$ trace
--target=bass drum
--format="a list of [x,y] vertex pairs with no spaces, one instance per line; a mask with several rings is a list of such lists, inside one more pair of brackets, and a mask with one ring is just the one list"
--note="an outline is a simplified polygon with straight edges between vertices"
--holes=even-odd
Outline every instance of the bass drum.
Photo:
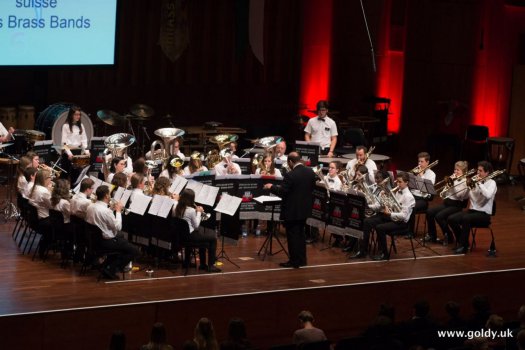
[[[69,109],[74,104],[62,103],[58,103],[51,105],[39,114],[35,124],[35,129],[44,132],[46,135],[46,139],[53,140],[53,145],[62,145],[62,127],[66,121]],[[81,114],[81,122],[87,135],[88,143],[88,150],[90,147],[94,131],[93,125],[88,115],[82,111]]]

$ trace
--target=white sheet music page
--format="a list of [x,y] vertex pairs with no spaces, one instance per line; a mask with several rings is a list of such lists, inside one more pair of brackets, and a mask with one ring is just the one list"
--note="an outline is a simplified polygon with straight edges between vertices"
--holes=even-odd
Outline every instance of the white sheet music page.
[[122,196],[125,190],[123,187],[118,187],[115,191],[113,198],[118,201],[121,201]]
[[130,211],[139,215],[144,215],[148,205],[152,199],[151,197],[138,193],[134,196],[134,199],[131,204],[129,210],[130,208]]
[[171,185],[169,191],[171,193],[180,194],[180,193],[184,187],[188,182],[189,181],[185,178],[181,176],[176,176]]
[[163,200],[161,208],[159,209],[158,216],[160,217],[167,218],[168,216],[171,212],[172,207],[177,204],[177,201],[169,197],[163,197]]
[[252,199],[257,202],[262,204],[265,203],[277,202],[281,201],[281,198],[277,196],[273,196],[263,195]]
[[186,186],[187,190],[188,189],[194,190],[195,194],[196,199],[198,195],[202,188],[203,188],[204,184],[196,181],[194,180],[189,180]]
[[102,185],[102,180],[99,179],[91,175],[88,177],[94,181],[93,190],[93,192],[95,192],[97,188],[101,185]]
[[131,190],[126,189],[123,194],[120,200],[123,206],[126,206],[132,192]]
[[154,215],[158,215],[158,213],[161,207],[165,196],[159,195],[154,195],[149,209],[148,212],[150,214]]
[[212,206],[216,203],[215,202],[216,198],[220,188],[207,185],[204,185],[198,195],[195,199],[195,202],[205,205]]
[[221,197],[221,198],[215,209],[216,212],[223,213],[228,215],[233,216],[239,207],[242,201],[242,198],[233,196],[231,196],[228,194],[224,193]]

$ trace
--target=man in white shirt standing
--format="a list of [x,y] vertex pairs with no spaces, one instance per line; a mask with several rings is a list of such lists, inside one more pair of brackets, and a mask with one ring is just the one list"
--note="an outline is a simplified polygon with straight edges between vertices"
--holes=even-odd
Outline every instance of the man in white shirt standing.
[[338,133],[335,121],[328,116],[328,102],[323,100],[322,100],[317,103],[317,110],[318,116],[310,119],[307,124],[304,130],[305,134],[305,141],[319,142],[320,144],[321,154],[326,155],[329,157],[333,157],[334,153],[333,153],[336,146]]
[[97,202],[88,207],[86,215],[86,222],[100,228],[102,235],[102,240],[98,243],[102,249],[120,252],[120,255],[113,257],[106,262],[103,272],[106,276],[112,279],[118,279],[116,272],[123,270],[126,265],[134,258],[140,254],[137,248],[132,245],[120,235],[116,236],[122,228],[122,203],[118,202],[115,205],[115,214],[108,206],[110,199],[110,193],[109,189],[105,184],[96,189]]

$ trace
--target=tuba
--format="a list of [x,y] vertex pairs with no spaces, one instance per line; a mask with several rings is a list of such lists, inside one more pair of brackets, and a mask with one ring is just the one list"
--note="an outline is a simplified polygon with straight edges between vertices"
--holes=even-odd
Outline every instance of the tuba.
[[238,135],[232,134],[218,134],[220,135],[216,135],[209,138],[208,141],[212,143],[217,144],[218,148],[221,150],[226,147],[232,142],[233,142],[237,141],[238,137]]
[[117,133],[110,136],[106,138],[104,142],[106,149],[104,152],[105,154],[110,153],[112,158],[107,158],[104,163],[106,168],[104,172],[106,177],[109,171],[111,163],[111,159],[117,157],[121,157],[126,158],[127,154],[127,148],[133,144],[136,140],[134,136],[130,134],[124,133]]
[[[177,138],[182,137],[185,133],[185,131],[177,128],[163,128],[155,130],[154,134],[162,139],[153,141],[150,148],[152,160],[158,160],[162,161],[163,167],[165,167],[171,155],[171,145]],[[160,152],[157,151],[157,146],[160,146]]]

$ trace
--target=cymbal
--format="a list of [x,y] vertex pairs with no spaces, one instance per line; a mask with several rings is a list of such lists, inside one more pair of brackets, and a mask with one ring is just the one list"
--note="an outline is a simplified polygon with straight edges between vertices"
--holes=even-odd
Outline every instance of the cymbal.
[[149,118],[155,114],[154,109],[144,104],[135,104],[130,107],[130,111],[133,115],[144,118]]
[[113,111],[109,110],[99,110],[98,112],[97,110],[97,115],[100,120],[109,125],[116,126],[121,126],[125,124],[126,122],[126,118]]
[[149,119],[147,118],[138,116],[131,114],[127,114],[123,117],[132,121],[145,121]]

